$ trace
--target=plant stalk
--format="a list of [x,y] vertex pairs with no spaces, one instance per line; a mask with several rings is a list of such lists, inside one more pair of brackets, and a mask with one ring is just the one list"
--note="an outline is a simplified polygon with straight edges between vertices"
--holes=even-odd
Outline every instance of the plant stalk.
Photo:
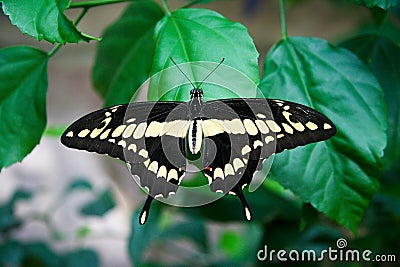
[[104,5],[119,3],[126,2],[130,2],[134,0],[94,0],[92,1],[74,2],[71,3],[69,7],[70,8],[89,8]]
[[280,0],[280,9],[281,23],[282,39],[287,39],[288,36],[287,35],[286,18],[285,11],[285,5],[284,0]]
[[165,10],[168,16],[172,15],[171,14],[171,11],[168,5],[166,0],[162,0],[162,3]]

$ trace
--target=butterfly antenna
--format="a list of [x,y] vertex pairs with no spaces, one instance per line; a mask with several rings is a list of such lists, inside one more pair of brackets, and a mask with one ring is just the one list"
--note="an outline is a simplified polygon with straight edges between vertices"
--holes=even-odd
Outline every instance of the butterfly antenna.
[[173,59],[174,58],[170,57],[171,60],[174,64],[179,70],[186,78],[190,83],[193,87],[193,88],[197,88],[196,87],[193,83],[189,78],[181,69],[176,63]]
[[202,85],[205,80],[207,80],[208,77],[214,72],[215,72],[218,67],[224,62],[224,58],[223,57],[221,61],[205,78],[204,78],[201,82],[197,88],[198,88]]

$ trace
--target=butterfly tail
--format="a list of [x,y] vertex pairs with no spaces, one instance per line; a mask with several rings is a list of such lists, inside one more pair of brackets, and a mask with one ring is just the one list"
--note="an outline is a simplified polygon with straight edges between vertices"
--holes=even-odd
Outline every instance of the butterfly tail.
[[148,196],[140,214],[139,221],[140,224],[143,225],[145,224],[149,215],[150,205],[151,207],[151,202],[152,202],[154,198],[150,195],[148,195]]
[[247,220],[250,221],[252,217],[252,213],[250,207],[245,198],[241,187],[239,186],[241,185],[237,185],[231,190],[234,192],[241,202],[244,212],[244,214]]

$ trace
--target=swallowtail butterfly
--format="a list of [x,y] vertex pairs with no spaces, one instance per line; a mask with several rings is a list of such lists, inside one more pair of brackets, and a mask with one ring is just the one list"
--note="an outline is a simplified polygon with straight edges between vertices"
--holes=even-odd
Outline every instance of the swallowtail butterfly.
[[279,153],[286,149],[291,149],[311,143],[325,140],[335,135],[336,129],[333,123],[326,117],[317,111],[304,105],[282,100],[259,98],[238,98],[202,101],[203,93],[199,86],[194,86],[190,93],[191,99],[186,102],[163,101],[155,102],[138,102],[114,106],[98,110],[84,116],[68,127],[61,137],[61,142],[67,147],[105,154],[122,160],[126,162],[132,174],[139,178],[141,186],[148,190],[148,196],[140,216],[140,224],[144,224],[148,216],[151,202],[156,197],[168,197],[176,192],[185,173],[188,154],[201,155],[203,164],[203,173],[208,179],[211,191],[234,194],[240,199],[246,219],[251,220],[251,210],[241,190],[252,181],[254,173],[262,167],[262,162],[274,153]]

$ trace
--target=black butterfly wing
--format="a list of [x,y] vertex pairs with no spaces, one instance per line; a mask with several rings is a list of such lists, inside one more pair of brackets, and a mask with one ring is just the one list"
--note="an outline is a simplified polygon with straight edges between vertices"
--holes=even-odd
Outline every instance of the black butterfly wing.
[[[250,183],[256,170],[261,169],[263,160],[276,153],[299,146],[328,139],[336,133],[336,128],[330,120],[317,111],[306,106],[286,101],[256,98],[258,99],[225,99],[206,102],[203,108],[205,116],[203,123],[205,127],[205,132],[209,131],[207,127],[221,128],[221,130],[212,132],[205,143],[204,148],[204,155],[215,154],[212,160],[206,158],[204,161],[206,166],[203,172],[208,177],[211,190],[224,193],[231,193],[237,195],[242,202],[246,218],[250,219],[251,213],[242,191],[243,187]],[[212,153],[207,150],[215,146],[216,153]]]
[[141,102],[110,107],[93,112],[81,118],[69,126],[61,138],[61,142],[68,147],[105,154],[124,160],[127,164],[132,174],[139,178],[141,186],[145,187],[150,193],[143,210],[140,221],[143,225],[146,220],[153,197],[161,196],[166,197],[176,192],[180,182],[185,173],[186,162],[185,155],[185,140],[188,124],[187,120],[182,119],[182,114],[187,114],[187,103],[175,102]]

